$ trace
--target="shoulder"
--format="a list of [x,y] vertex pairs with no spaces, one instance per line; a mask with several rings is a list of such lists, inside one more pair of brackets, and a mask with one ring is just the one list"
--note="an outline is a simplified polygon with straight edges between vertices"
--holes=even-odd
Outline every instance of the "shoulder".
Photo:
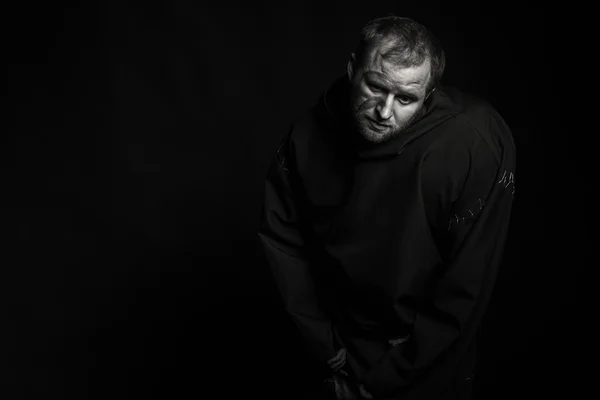
[[469,163],[477,154],[480,159],[487,160],[489,164],[498,167],[501,162],[503,148],[507,145],[512,145],[512,137],[506,124],[495,108],[486,100],[471,94],[460,91],[455,88],[443,88],[444,93],[456,106],[458,111],[453,117],[449,119],[440,127],[442,131],[430,145],[426,157],[435,161],[440,165],[440,158],[451,163],[450,168],[460,166],[459,160],[462,160],[462,164]]
[[430,145],[421,165],[422,192],[428,204],[440,204],[442,208],[459,216],[467,218],[475,208],[485,201],[495,182],[502,164],[503,153],[502,146],[504,133],[495,126],[495,109],[488,103],[474,96],[462,95],[460,111],[444,123],[443,130]]
[[304,110],[293,119],[290,125],[287,140],[288,151],[292,153],[295,160],[302,165],[304,164],[306,159],[310,158],[310,154],[314,152],[315,142],[319,137],[319,123],[317,119],[314,107],[311,107]]
[[479,96],[469,93],[461,91],[455,88],[446,89],[456,103],[458,103],[460,112],[458,112],[454,119],[455,127],[464,137],[467,136],[477,143],[477,147],[483,151],[487,151],[491,153],[497,164],[501,163],[503,151],[508,147],[514,150],[514,143],[511,131],[506,122],[495,107],[487,100]]
[[487,187],[494,180],[502,161],[502,132],[500,132],[495,121],[497,113],[489,103],[477,97],[456,91],[449,91],[448,95],[458,104],[460,110],[453,117],[444,122],[440,132],[430,144],[424,157],[421,170],[423,181],[430,191],[436,192],[447,189],[451,192],[450,198],[455,199],[464,188],[467,183]]
[[291,134],[292,141],[301,146],[302,144],[330,148],[334,143],[338,143],[340,128],[343,124],[344,113],[343,112],[343,105],[347,95],[346,90],[347,83],[343,77],[338,77],[327,87],[322,90],[315,98],[313,102],[294,118],[292,123]]
[[318,101],[306,109],[295,118],[290,126],[289,139],[290,145],[295,155],[296,160],[300,165],[304,165],[314,163],[318,164],[318,160],[325,159],[329,159],[339,152],[341,143],[339,126],[329,113],[323,101]]
[[312,135],[313,135],[318,128],[318,122],[316,113],[315,106],[310,107],[305,109],[300,113],[296,115],[292,120],[290,128],[290,136],[293,141],[304,141],[308,139]]
[[500,156],[498,148],[494,146],[484,133],[480,130],[473,126],[466,116],[459,114],[444,123],[443,134],[439,135],[435,141],[431,142],[423,158],[423,163],[429,170],[434,172],[438,171],[443,174],[464,175],[469,168],[473,166],[473,160],[483,161],[491,167],[498,167],[500,164]]

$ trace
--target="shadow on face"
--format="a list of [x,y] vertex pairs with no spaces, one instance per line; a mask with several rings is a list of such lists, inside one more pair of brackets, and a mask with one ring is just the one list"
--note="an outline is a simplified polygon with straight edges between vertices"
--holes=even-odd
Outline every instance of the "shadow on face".
[[348,67],[348,75],[351,82],[351,105],[353,121],[362,137],[373,143],[382,143],[388,141],[397,136],[413,122],[418,116],[428,95],[427,89],[431,73],[430,61],[427,60],[420,65],[408,67],[391,63],[382,54],[381,47],[377,47],[371,51],[363,65],[357,65],[356,55],[352,54]]

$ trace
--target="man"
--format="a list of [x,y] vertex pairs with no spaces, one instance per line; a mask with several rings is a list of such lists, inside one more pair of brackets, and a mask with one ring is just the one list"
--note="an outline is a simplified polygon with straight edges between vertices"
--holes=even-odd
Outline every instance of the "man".
[[411,19],[392,16],[373,20],[364,27],[357,51],[351,55],[345,76],[333,83],[306,115],[296,120],[281,142],[266,180],[264,204],[259,237],[286,307],[318,364],[329,368],[338,398],[415,399],[469,398],[475,369],[477,334],[495,282],[508,229],[514,191],[515,150],[511,132],[501,117],[488,103],[440,84],[445,64],[444,51],[426,28]]

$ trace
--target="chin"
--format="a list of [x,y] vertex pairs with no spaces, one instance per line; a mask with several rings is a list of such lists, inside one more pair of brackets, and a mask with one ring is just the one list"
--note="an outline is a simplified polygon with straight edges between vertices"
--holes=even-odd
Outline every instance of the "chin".
[[390,140],[395,136],[393,132],[389,131],[381,132],[375,131],[366,126],[362,125],[359,130],[360,136],[367,141],[374,144],[378,144],[386,142]]
[[386,142],[390,140],[391,136],[388,134],[384,134],[377,132],[372,132],[366,131],[368,132],[361,132],[361,136],[367,141],[374,144],[378,144]]

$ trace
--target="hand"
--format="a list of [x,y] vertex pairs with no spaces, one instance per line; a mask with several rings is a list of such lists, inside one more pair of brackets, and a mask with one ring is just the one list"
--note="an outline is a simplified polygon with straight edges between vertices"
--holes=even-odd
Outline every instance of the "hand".
[[344,379],[338,375],[334,375],[333,380],[335,393],[338,400],[359,400],[359,396],[357,392],[356,387],[351,385]]
[[375,398],[365,389],[364,385],[361,384],[357,386],[348,382],[342,377],[336,374],[328,381],[333,385],[333,389],[338,400],[372,400]]
[[359,388],[360,395],[365,399],[371,400],[373,399],[373,395],[368,392],[365,388],[363,384],[359,384],[358,388]]
[[333,358],[328,361],[328,364],[330,368],[331,369],[335,372],[339,371],[345,364],[346,360],[346,350],[347,349],[343,348],[338,351],[338,353]]
[[334,384],[336,395],[339,400],[357,400],[362,399],[369,400],[373,400],[373,395],[367,391],[363,384],[357,385],[359,386],[349,384],[341,375],[348,376],[348,374],[342,369],[346,362],[347,351],[342,347],[334,357],[327,361],[330,368],[334,373],[333,378],[329,381]]

